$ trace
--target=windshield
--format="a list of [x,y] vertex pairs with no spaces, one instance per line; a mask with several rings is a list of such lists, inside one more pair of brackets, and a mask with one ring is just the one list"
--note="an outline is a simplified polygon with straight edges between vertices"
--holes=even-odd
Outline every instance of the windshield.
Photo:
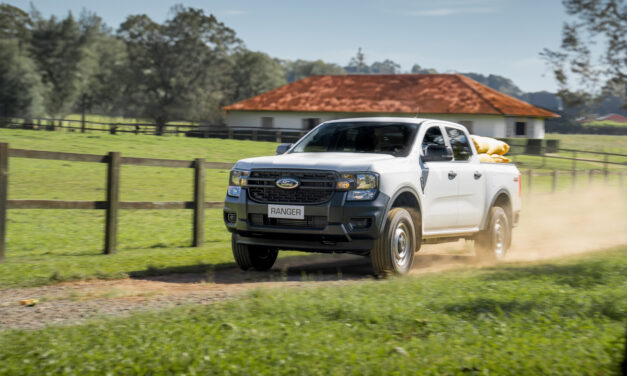
[[292,153],[315,152],[334,152],[390,154],[396,156],[408,156],[419,126],[418,124],[408,123],[358,122],[339,122],[325,124],[317,128],[298,143],[293,149]]

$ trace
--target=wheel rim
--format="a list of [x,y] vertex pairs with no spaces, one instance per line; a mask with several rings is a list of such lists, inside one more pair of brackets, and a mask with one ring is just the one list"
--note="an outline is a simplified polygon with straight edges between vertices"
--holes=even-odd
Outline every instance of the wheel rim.
[[506,231],[505,225],[501,217],[499,217],[494,221],[493,234],[493,244],[495,256],[499,259],[503,258],[505,255]]
[[410,259],[411,245],[410,232],[409,232],[405,223],[400,223],[395,230],[392,242],[392,247],[395,263],[400,267],[405,267]]
[[258,260],[264,260],[270,258],[271,256],[271,250],[269,249],[261,249],[254,253]]

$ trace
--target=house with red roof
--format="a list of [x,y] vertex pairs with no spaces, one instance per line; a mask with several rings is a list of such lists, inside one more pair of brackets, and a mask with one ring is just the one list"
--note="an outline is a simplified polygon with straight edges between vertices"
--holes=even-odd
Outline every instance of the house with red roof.
[[300,129],[307,131],[323,121],[345,118],[383,116],[432,118],[455,122],[465,125],[471,133],[491,137],[511,137],[544,138],[544,119],[558,117],[552,112],[539,108],[490,88],[462,75],[456,74],[398,74],[394,75],[353,75],[311,76],[225,107],[227,125],[231,127],[256,127],[268,129]]

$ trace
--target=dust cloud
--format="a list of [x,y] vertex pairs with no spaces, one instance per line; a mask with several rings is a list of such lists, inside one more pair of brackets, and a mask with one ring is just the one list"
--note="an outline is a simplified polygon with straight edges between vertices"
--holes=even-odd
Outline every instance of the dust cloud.
[[627,190],[615,187],[597,186],[573,192],[561,192],[554,194],[540,194],[524,197],[519,226],[514,229],[512,246],[506,260],[534,260],[558,257],[597,250],[627,243]]
[[[509,262],[541,260],[597,251],[620,245],[627,244],[627,190],[614,187],[597,186],[573,192],[560,192],[556,194],[535,194],[523,197],[520,223],[513,231],[512,247],[504,260]],[[480,262],[474,257],[473,242],[461,240],[457,242],[422,246],[416,257],[412,274],[439,272],[461,267],[477,267],[490,266],[491,263]]]

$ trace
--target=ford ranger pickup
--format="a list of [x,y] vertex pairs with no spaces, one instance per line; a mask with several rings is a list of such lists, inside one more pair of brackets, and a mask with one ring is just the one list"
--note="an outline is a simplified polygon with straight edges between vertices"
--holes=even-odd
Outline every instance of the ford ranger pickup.
[[521,176],[515,165],[508,163],[481,163],[466,128],[458,124],[439,120],[377,117],[336,120],[322,123],[294,144],[280,144],[276,156],[249,158],[238,161],[230,172],[228,188],[223,210],[225,225],[232,234],[232,248],[235,260],[242,269],[266,270],[272,267],[280,249],[330,253],[336,252],[369,256],[376,275],[405,274],[411,269],[415,254],[423,244],[469,239],[474,240],[476,256],[497,261],[504,257],[512,242],[512,229],[518,222],[521,205]]

